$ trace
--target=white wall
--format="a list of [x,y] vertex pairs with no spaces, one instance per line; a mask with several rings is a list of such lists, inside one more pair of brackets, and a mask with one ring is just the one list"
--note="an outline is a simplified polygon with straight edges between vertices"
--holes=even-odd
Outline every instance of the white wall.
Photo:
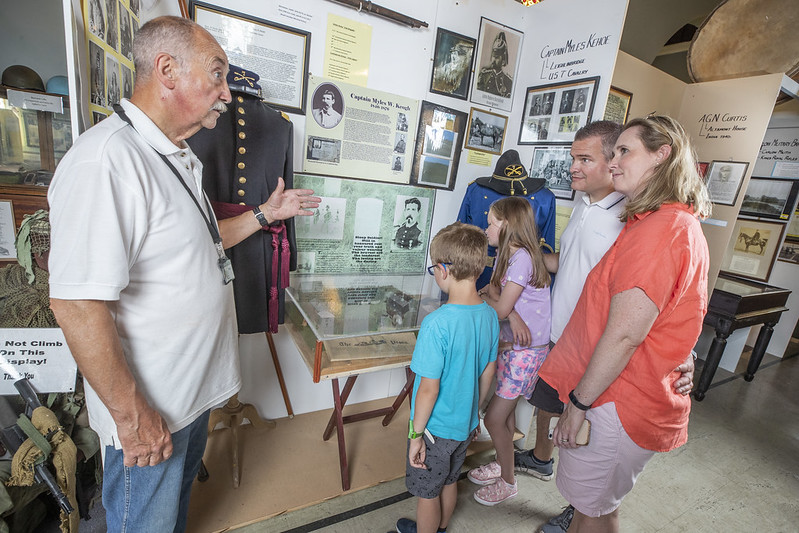
[[[768,282],[768,284],[792,290],[786,305],[789,310],[783,313],[779,322],[775,327],[771,340],[767,348],[767,353],[779,357],[783,357],[799,317],[799,265],[776,260]],[[769,128],[775,127],[799,127],[799,100],[792,100],[776,107],[769,123]],[[753,327],[746,344],[754,345],[761,326]]]
[[[542,55],[543,48],[584,41],[591,35],[608,37],[604,45],[566,54],[563,59],[585,59],[586,72],[570,79],[598,76],[602,79],[597,89],[594,118],[602,116],[627,6],[627,0],[557,0],[526,7],[513,0],[383,0],[380,4],[428,23],[430,28],[413,29],[324,0],[283,1],[217,0],[216,5],[312,32],[309,71],[322,76],[327,16],[332,13],[371,25],[373,29],[368,87],[421,100],[427,100],[467,112],[473,104],[427,92],[437,26],[477,38],[481,15],[522,31],[525,35],[511,113],[491,110],[510,116],[504,149],[518,148],[524,165],[529,165],[533,150],[531,146],[516,147],[526,87],[550,83]],[[53,74],[67,74],[62,10],[60,0],[32,0],[14,5],[14,17],[0,16],[0,64],[26,63],[39,71],[45,81]],[[244,383],[240,399],[255,404],[262,416],[273,418],[285,416],[286,412],[264,335],[243,335],[240,342]],[[332,407],[331,383],[312,384],[310,373],[288,334],[282,331],[274,337],[295,414]],[[469,164],[463,154],[454,191],[438,191],[432,224],[433,233],[455,220],[466,186],[475,179],[492,173],[497,156],[488,167]],[[350,404],[395,395],[404,383],[404,371],[400,369],[363,375],[353,391]],[[164,14],[179,15],[177,3],[163,1],[143,2],[142,21]],[[304,116],[291,115],[295,128],[295,159],[299,171],[304,135]],[[308,20],[304,23],[281,16],[280,5],[304,12]],[[24,20],[36,20],[37,35],[34,39]],[[79,0],[63,0],[64,6],[79,5]],[[83,68],[71,67],[69,74],[73,76]],[[76,46],[85,46],[82,37],[77,37]]]
[[22,2],[13,2],[9,0],[2,0],[0,20],[0,73],[10,65],[20,64],[25,65],[36,71],[45,83],[54,75],[67,75],[65,47],[65,33],[60,0],[29,0]]
[[[309,19],[306,24],[283,18],[278,9],[280,2],[270,2],[260,5],[244,0],[218,0],[217,5],[312,32],[309,69],[314,75],[322,75],[328,12],[372,25],[371,62],[367,84],[369,88],[426,100],[467,112],[473,103],[428,93],[433,50],[437,26],[472,37],[478,37],[481,15],[524,32],[523,50],[510,113],[491,110],[510,117],[504,149],[517,148],[525,165],[532,160],[532,146],[516,147],[526,87],[549,83],[540,53],[544,47],[572,41],[584,41],[590,34],[609,35],[606,45],[573,53],[570,58],[585,57],[588,71],[578,77],[601,76],[593,117],[601,116],[609,87],[627,4],[626,0],[611,0],[599,3],[588,0],[566,0],[542,3],[528,8],[512,0],[496,0],[488,2],[445,0],[383,0],[382,5],[428,23],[429,29],[414,29],[322,0],[309,0],[291,5],[292,9],[303,11]],[[263,335],[246,335],[241,340],[242,367],[246,382],[239,398],[255,405],[263,416],[274,418],[285,416],[286,412]],[[287,332],[282,331],[274,336],[295,415],[333,406],[330,382],[315,384]],[[432,234],[455,220],[464,193],[471,180],[492,173],[497,156],[489,167],[469,164],[463,153],[454,191],[437,191],[432,227]],[[404,371],[400,369],[362,375],[351,394],[350,404],[397,394],[404,383]],[[305,116],[291,115],[295,128],[295,161],[302,161]]]

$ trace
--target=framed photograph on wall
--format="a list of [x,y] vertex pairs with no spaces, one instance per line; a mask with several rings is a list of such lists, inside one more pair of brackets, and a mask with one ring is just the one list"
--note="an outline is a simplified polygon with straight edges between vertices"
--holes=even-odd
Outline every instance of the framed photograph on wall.
[[788,220],[793,212],[799,192],[799,180],[773,178],[751,177],[739,212],[744,215],[783,220]]
[[468,130],[466,136],[464,148],[467,149],[485,152],[497,155],[501,155],[508,119],[508,117],[483,110],[475,108],[471,108],[469,118]]
[[799,264],[799,239],[786,238],[781,248],[778,258],[781,261],[795,264]]
[[523,32],[482,17],[478,41],[478,49],[475,57],[477,63],[472,83],[471,102],[499,109],[507,112],[511,112],[513,91],[521,55]]
[[769,221],[746,219],[737,219],[720,268],[722,272],[760,281],[767,281],[777,256],[785,227],[782,223]]
[[573,141],[576,131],[591,121],[599,76],[585,79],[528,88],[520,128],[518,144],[564,143]]
[[453,190],[461,153],[461,144],[466,128],[468,117],[466,113],[426,101],[422,101],[414,155],[413,166],[411,170],[411,184],[427,187],[449,190]]
[[11,200],[0,200],[0,260],[12,260],[16,259],[16,249],[15,245],[16,231],[13,204]]
[[611,86],[608,97],[604,114],[604,120],[611,121],[622,125],[626,123],[629,113],[632,98],[633,94],[613,86]]
[[799,209],[795,210],[786,230],[786,238],[799,239]]
[[[259,75],[263,100],[278,110],[305,115],[308,83],[308,69],[311,33],[306,31],[251,16],[195,0],[189,2],[190,17],[213,35],[225,51],[231,64],[244,68]],[[266,69],[266,65],[279,65],[275,61],[276,56],[280,58],[279,67]]]
[[546,185],[556,197],[573,200],[575,193],[571,186],[571,175],[569,170],[572,160],[570,153],[571,145],[535,147],[529,173],[530,177],[546,179]]
[[467,99],[476,43],[475,39],[438,27],[434,52],[433,67],[431,75],[430,92],[444,95],[465,100]]
[[721,205],[735,205],[744,178],[748,167],[748,162],[720,161],[712,161],[707,169],[706,176],[706,182],[711,202]]

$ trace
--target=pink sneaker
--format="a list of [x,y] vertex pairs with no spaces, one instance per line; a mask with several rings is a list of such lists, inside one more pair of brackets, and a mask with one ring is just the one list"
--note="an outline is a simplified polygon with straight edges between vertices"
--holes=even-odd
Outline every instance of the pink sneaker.
[[489,463],[473,469],[468,472],[467,476],[470,481],[478,485],[489,485],[494,483],[501,475],[501,467],[495,460]]
[[493,506],[516,496],[518,492],[516,483],[511,485],[506,482],[500,477],[493,484],[484,486],[476,491],[474,495],[475,500],[480,503],[487,506]]

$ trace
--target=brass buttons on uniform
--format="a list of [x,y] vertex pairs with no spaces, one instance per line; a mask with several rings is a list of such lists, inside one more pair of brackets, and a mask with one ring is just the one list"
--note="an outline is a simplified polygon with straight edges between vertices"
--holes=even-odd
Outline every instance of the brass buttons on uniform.
[[239,177],[238,181],[240,182],[238,183],[244,184],[248,181],[247,180],[246,178],[242,176],[243,177]]
[[237,110],[238,113],[243,115],[245,112],[243,107],[238,107]]
[[238,125],[240,126],[244,126],[245,124],[245,120],[243,119],[238,119]]
[[246,203],[244,202],[239,202],[239,205],[246,205]]
[[242,169],[244,169],[246,165],[242,162],[240,162],[237,164],[237,168]]
[[239,131],[238,136],[240,139],[244,139],[246,138],[246,134],[244,132],[240,132]]
[[244,100],[242,96],[237,96],[237,102],[242,103]]
[[239,147],[238,149],[238,153],[241,154],[245,154],[246,152],[246,148],[242,147]]
[[238,196],[242,197],[246,194],[244,190],[240,189],[237,192]]

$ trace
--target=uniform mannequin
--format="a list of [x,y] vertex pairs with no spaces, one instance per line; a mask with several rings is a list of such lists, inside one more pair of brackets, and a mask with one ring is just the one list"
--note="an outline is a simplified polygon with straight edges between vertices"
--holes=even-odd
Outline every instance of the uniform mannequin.
[[[225,218],[250,210],[266,201],[275,188],[279,177],[283,177],[286,189],[293,188],[293,126],[286,115],[269,107],[260,97],[259,75],[231,64],[227,79],[233,100],[228,106],[228,112],[221,115],[215,128],[201,130],[187,141],[203,164],[203,188],[211,201],[218,218]],[[239,333],[277,332],[277,325],[283,322],[284,302],[284,289],[288,284],[288,270],[296,270],[296,246],[293,218],[267,227],[227,251],[235,273],[234,290]]]
[[[545,253],[554,249],[555,243],[556,204],[554,194],[545,187],[545,180],[540,178],[530,178],[521,162],[517,150],[508,150],[500,156],[492,176],[482,177],[470,183],[464,196],[457,220],[461,222],[475,225],[485,230],[488,225],[487,218],[490,205],[495,201],[506,196],[520,196],[526,198],[532,205],[539,236],[551,249],[544,248]],[[489,282],[493,268],[488,265],[476,282],[479,290]],[[495,248],[489,246],[488,254],[491,259],[497,254]]]

